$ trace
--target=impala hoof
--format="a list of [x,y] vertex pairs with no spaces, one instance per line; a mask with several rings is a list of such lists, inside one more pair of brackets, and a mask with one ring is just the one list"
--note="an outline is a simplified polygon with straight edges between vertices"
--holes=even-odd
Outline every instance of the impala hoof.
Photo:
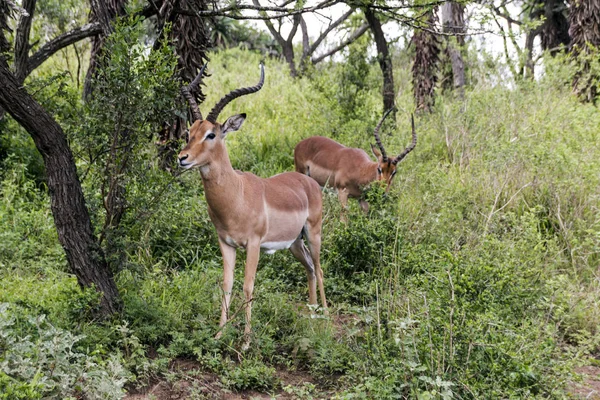
[[247,341],[246,339],[241,348],[241,350],[245,352],[245,351],[249,350],[250,346],[250,340],[248,339]]

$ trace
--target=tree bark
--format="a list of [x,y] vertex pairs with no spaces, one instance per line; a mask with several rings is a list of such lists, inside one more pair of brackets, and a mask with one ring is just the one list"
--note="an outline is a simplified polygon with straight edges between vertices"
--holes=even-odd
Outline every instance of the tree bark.
[[554,56],[563,48],[567,48],[570,42],[569,29],[569,23],[564,13],[567,8],[564,0],[546,0],[544,6],[544,14],[545,18],[540,35],[542,48],[545,50],[549,50],[551,55]]
[[15,37],[14,52],[15,55],[13,65],[16,79],[22,83],[27,75],[30,45],[29,42],[30,32],[36,4],[36,0],[24,0],[22,4],[23,7],[28,14],[21,15],[19,20]]
[[29,132],[42,156],[45,164],[49,194],[51,199],[51,207],[59,240],[66,254],[70,269],[82,287],[94,286],[102,295],[100,302],[100,312],[104,317],[114,313],[120,309],[119,293],[102,251],[93,233],[92,227],[73,157],[61,127],[22,87],[20,83],[10,71],[5,60],[0,57],[0,105],[20,124]]
[[[370,28],[374,36],[375,41],[378,54],[378,59],[383,78],[383,110],[384,112],[395,107],[395,97],[392,60],[389,52],[387,40],[385,38],[380,21],[370,8],[366,8],[365,15]],[[390,120],[395,122],[395,109],[392,113]]]
[[577,71],[574,77],[573,86],[575,93],[584,101],[596,103],[599,94],[597,83],[600,77],[592,68],[591,62],[594,58],[598,59],[600,51],[600,2],[597,0],[578,0],[572,2],[569,18],[570,27],[569,34],[572,40],[571,45],[571,56],[577,61]]
[[446,44],[446,51],[451,63],[453,88],[458,91],[460,100],[464,98],[465,74],[465,69],[461,49],[464,44],[464,35],[465,31],[464,18],[464,5],[453,1],[448,1],[442,5],[442,24],[444,33],[458,35],[454,37],[447,37]]
[[437,73],[439,58],[439,39],[430,31],[435,24],[436,18],[435,8],[424,15],[425,21],[425,25],[430,29],[416,31],[412,39],[415,49],[415,58],[412,69],[413,77],[413,88],[417,111],[420,112],[430,112],[435,102],[434,93],[435,87],[437,80]]

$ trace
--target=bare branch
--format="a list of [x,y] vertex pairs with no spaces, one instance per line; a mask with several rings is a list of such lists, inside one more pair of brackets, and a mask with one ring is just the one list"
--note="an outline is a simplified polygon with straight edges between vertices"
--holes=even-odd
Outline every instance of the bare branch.
[[[27,66],[27,76],[58,51],[66,47],[76,43],[84,39],[98,35],[102,32],[102,28],[99,22],[86,24],[60,35],[46,43],[32,55],[29,58]],[[146,7],[136,15],[148,18],[157,12],[154,7]]]
[[354,12],[354,8],[352,8],[344,14],[337,20],[329,25],[326,30],[322,32],[309,49],[308,54],[311,55],[313,54],[321,43],[329,33],[343,22]]
[[23,8],[19,6],[11,0],[5,0],[6,4],[14,11],[20,14],[22,15],[20,16],[29,16],[29,13]]
[[331,49],[325,53],[317,57],[312,57],[311,61],[314,65],[320,62],[324,59],[338,52],[354,41],[360,37],[369,30],[368,24],[364,24],[351,34],[347,39],[343,41],[337,46]]
[[[212,10],[202,10],[176,9],[176,12],[180,14],[203,17],[218,16],[224,16],[233,19],[243,19],[266,20],[276,19],[284,17],[298,15],[308,13],[327,8],[340,2],[340,0],[326,0],[314,6],[302,8],[299,9],[275,6],[262,6],[253,0],[254,5],[234,5]],[[252,10],[257,11],[262,14],[258,16],[246,16],[234,14],[236,12],[242,10]],[[265,13],[268,12],[278,12],[279,14],[271,16]]]
[[300,20],[302,35],[302,60],[306,59],[307,55],[308,57],[310,53],[310,47],[307,24],[302,16],[301,15]]
[[288,37],[287,42],[292,45],[292,41],[295,35],[300,24],[301,19],[301,15],[299,13],[298,15],[294,15],[294,20],[293,25]]
[[22,83],[27,75],[27,66],[28,62],[30,45],[29,42],[31,27],[36,4],[36,0],[24,0],[23,5],[26,12],[21,14],[16,31],[15,39],[14,52],[15,56],[14,61],[14,65],[15,77]]
[[[283,47],[285,46],[285,40],[278,30],[276,30],[269,18],[265,18],[264,20],[267,27],[270,32],[279,44]],[[253,0],[254,6],[262,8],[259,1],[257,0]],[[262,16],[267,17],[266,12],[261,12]],[[194,15],[198,15],[195,12]],[[276,7],[279,8],[281,7]]]
[[102,29],[99,22],[81,26],[59,36],[46,43],[35,53],[30,57],[27,70],[27,74],[29,74],[55,53],[63,48],[78,42],[89,37],[95,36],[101,33]]

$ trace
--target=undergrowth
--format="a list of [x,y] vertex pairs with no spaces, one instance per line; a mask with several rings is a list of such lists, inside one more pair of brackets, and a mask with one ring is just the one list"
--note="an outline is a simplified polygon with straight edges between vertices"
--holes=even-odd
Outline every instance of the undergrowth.
[[[207,214],[200,178],[194,171],[173,179],[149,161],[143,179],[130,193],[133,204],[146,204],[143,210],[129,209],[121,228],[124,261],[116,276],[125,310],[111,321],[94,321],[91,311],[99,299],[92,290],[81,291],[69,273],[56,236],[43,181],[29,174],[27,160],[16,154],[3,160],[0,212],[0,293],[4,322],[0,344],[0,387],[24,398],[38,398],[59,392],[68,397],[89,392],[91,383],[117,394],[126,380],[138,386],[166,373],[172,359],[193,358],[206,373],[218,374],[223,389],[291,393],[300,398],[326,397],[322,389],[335,398],[562,398],[574,364],[598,351],[600,224],[597,217],[600,195],[599,113],[596,107],[579,104],[566,87],[550,77],[508,88],[480,81],[466,93],[464,105],[451,97],[440,97],[433,113],[416,117],[418,146],[400,165],[389,196],[376,184],[367,191],[371,211],[365,216],[351,200],[348,223],[340,221],[340,207],[334,194],[324,190],[323,261],[326,292],[331,303],[330,316],[307,309],[307,285],[303,268],[286,252],[261,256],[256,282],[253,315],[253,347],[242,354],[243,312],[225,326],[223,338],[215,341],[220,307],[221,260],[215,233]],[[293,147],[299,140],[314,135],[326,135],[346,144],[367,150],[379,115],[378,67],[375,59],[351,64],[325,64],[309,78],[292,80],[283,62],[267,59],[265,87],[258,93],[235,100],[223,111],[223,118],[243,111],[249,115],[244,128],[227,139],[233,166],[265,177],[293,169]],[[259,55],[233,49],[211,55],[205,109],[231,89],[254,83],[258,76]],[[411,93],[398,94],[397,130],[383,133],[387,151],[399,152],[410,142]],[[278,376],[277,369],[308,372],[319,385],[287,386]],[[61,349],[53,353],[62,372],[49,378],[46,366],[52,333]],[[232,311],[243,307],[241,255],[236,272]],[[400,87],[408,87],[406,65],[396,61]],[[345,87],[356,74],[366,77],[367,87]],[[28,143],[22,131],[11,125],[17,141]],[[339,96],[360,93],[360,103]],[[150,140],[146,144],[148,161],[154,153]],[[565,68],[551,63],[548,70]],[[63,124],[75,123],[64,116]]]

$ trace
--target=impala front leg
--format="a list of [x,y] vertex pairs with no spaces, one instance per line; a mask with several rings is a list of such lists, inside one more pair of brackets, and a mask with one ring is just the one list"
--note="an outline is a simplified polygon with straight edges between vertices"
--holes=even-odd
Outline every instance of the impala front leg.
[[247,350],[250,344],[251,326],[251,309],[252,307],[254,283],[256,274],[260,251],[260,243],[251,243],[249,242],[246,249],[247,253],[244,282],[243,289],[245,298],[246,322],[244,333],[245,340],[241,350]]
[[359,202],[360,206],[365,214],[366,215],[368,215],[369,208],[369,204],[364,199],[360,199]]
[[230,305],[231,295],[234,279],[234,272],[236,253],[236,249],[230,246],[219,238],[219,244],[223,260],[223,276],[221,317],[220,319],[219,330],[215,337],[217,339],[221,338],[223,328],[227,322],[228,318],[228,312]]
[[348,194],[348,190],[345,186],[344,188],[339,188],[338,191],[338,198],[341,204],[342,209],[341,212],[341,218],[342,222],[347,222],[347,217],[348,205],[347,207],[349,192]]

